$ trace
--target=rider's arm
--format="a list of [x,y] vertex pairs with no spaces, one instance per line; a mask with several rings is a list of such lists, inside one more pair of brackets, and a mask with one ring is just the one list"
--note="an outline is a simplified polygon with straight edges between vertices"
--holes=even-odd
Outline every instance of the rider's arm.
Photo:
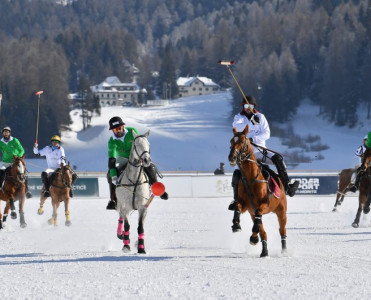
[[58,164],[60,165],[61,164],[66,165],[65,152],[63,147],[60,147],[59,152],[60,150],[60,156],[58,160]]
[[15,146],[16,149],[18,153],[16,154],[21,157],[24,155],[24,149],[18,139],[14,138]]
[[265,141],[269,139],[270,137],[270,130],[268,122],[263,114],[259,114],[259,118],[260,120],[259,124],[259,128],[255,135],[253,137],[252,135],[253,142],[259,145],[265,145]]
[[244,116],[240,114],[236,114],[238,115],[235,115],[234,120],[232,124],[232,126],[236,128],[238,132],[242,132],[245,128],[248,123],[247,122],[247,118]]
[[117,170],[115,166],[116,164],[116,158],[117,152],[116,154],[117,146],[114,139],[113,140],[112,136],[108,142],[108,158],[109,158],[108,162],[109,172],[111,177],[113,177],[117,176]]

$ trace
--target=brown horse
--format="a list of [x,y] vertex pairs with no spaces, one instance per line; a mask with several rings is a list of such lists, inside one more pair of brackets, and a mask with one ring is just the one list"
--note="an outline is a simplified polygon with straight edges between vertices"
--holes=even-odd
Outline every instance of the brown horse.
[[356,172],[356,168],[347,168],[349,169],[344,169],[339,173],[338,188],[336,195],[336,199],[335,204],[333,210],[334,212],[337,211],[337,207],[341,205],[347,192],[349,192],[349,188],[352,186],[351,182],[351,178],[353,173]]
[[13,156],[13,161],[11,166],[6,169],[6,174],[3,188],[0,194],[0,199],[6,201],[6,206],[4,210],[4,215],[2,216],[0,211],[0,218],[2,218],[2,222],[5,223],[8,215],[9,209],[11,210],[11,218],[16,220],[17,216],[15,209],[14,201],[19,201],[20,225],[24,229],[27,225],[24,216],[24,210],[26,183],[26,168],[24,159],[24,155],[21,157]]
[[365,172],[360,183],[359,190],[359,205],[357,211],[356,217],[352,225],[355,229],[359,227],[360,217],[363,209],[364,214],[368,214],[370,212],[371,196],[371,149],[367,148],[363,155],[360,170],[361,172]]
[[[52,201],[53,213],[52,218],[47,221],[51,225],[57,226],[57,209],[59,208],[60,202],[64,201],[66,219],[65,224],[66,226],[70,226],[71,224],[69,212],[69,202],[70,198],[69,194],[71,189],[72,179],[73,172],[70,165],[70,162],[66,165],[61,164],[61,167],[56,170],[51,176],[51,186],[49,190]],[[42,190],[40,200],[40,207],[38,210],[38,214],[44,214],[43,206],[47,197],[43,197],[43,192]]]
[[258,162],[255,156],[254,151],[247,135],[248,131],[248,124],[243,132],[237,132],[236,128],[233,128],[234,137],[231,140],[231,146],[230,153],[228,157],[231,166],[238,165],[241,171],[242,179],[239,183],[238,192],[237,208],[234,213],[233,226],[238,225],[239,229],[240,217],[240,213],[249,212],[253,222],[252,234],[250,238],[250,243],[255,246],[259,240],[258,233],[262,242],[262,251],[260,256],[264,257],[268,255],[267,242],[267,234],[263,227],[262,216],[273,211],[277,216],[279,224],[279,230],[281,238],[282,253],[286,252],[286,225],[287,219],[286,215],[287,209],[287,201],[282,182],[278,180],[277,191],[271,192],[273,189],[269,187],[268,181],[263,175],[262,165]]

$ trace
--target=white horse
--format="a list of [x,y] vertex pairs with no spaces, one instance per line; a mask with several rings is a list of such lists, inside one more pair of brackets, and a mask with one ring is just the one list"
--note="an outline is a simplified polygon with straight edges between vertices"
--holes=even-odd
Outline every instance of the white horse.
[[144,168],[150,166],[151,162],[150,153],[150,145],[147,138],[150,132],[149,131],[142,135],[138,135],[133,132],[134,138],[128,163],[125,169],[119,178],[119,183],[116,188],[117,204],[117,210],[120,216],[118,223],[117,234],[118,238],[123,239],[123,252],[130,252],[130,241],[129,236],[130,232],[129,215],[133,210],[138,210],[138,253],[145,254],[144,237],[144,228],[143,226],[147,211],[146,203],[150,198],[151,191],[148,177],[145,173]]

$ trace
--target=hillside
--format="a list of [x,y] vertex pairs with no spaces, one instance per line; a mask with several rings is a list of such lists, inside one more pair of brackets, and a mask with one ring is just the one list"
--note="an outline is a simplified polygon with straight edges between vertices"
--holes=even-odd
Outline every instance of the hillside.
[[[101,116],[93,118],[91,127],[83,133],[79,112],[75,110],[70,113],[73,123],[70,131],[63,132],[62,139],[68,160],[77,167],[77,171],[106,171],[108,162],[107,155],[107,142],[111,133],[108,129],[108,120],[113,116],[118,115],[122,117],[127,126],[133,126],[143,133],[150,129],[151,154],[154,161],[162,171],[192,171],[213,172],[220,162],[226,162],[226,171],[234,171],[227,163],[227,158],[229,151],[229,141],[232,135],[231,98],[229,91],[215,95],[191,97],[174,100],[171,105],[163,107],[103,107]],[[310,135],[320,137],[319,143],[329,146],[327,150],[316,152],[304,151],[300,148],[289,148],[281,143],[284,139],[273,137],[267,142],[267,147],[284,154],[289,170],[330,170],[335,171],[354,166],[357,162],[354,152],[371,126],[370,120],[353,129],[337,127],[323,120],[318,114],[318,107],[312,104],[307,100],[300,106],[294,119],[283,126],[292,126],[296,134],[304,137]],[[45,159],[28,159],[28,169],[33,172],[38,172],[46,167]],[[310,162],[302,163],[290,161],[292,154],[297,152],[310,158]],[[280,126],[284,125],[271,123],[269,127]],[[360,109],[361,117],[364,110]],[[324,159],[318,160],[319,155]]]

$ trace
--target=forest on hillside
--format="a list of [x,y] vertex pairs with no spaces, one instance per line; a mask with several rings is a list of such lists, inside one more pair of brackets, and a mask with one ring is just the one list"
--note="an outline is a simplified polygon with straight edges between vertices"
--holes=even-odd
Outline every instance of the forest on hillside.
[[[132,78],[126,63],[133,64],[140,69],[139,85],[161,97],[163,83],[170,83],[172,88],[176,89],[175,81],[178,76],[208,76],[225,88],[233,87],[236,111],[241,100],[241,95],[227,69],[216,62],[221,59],[235,60],[233,71],[245,93],[254,95],[258,100],[260,110],[264,112],[270,120],[285,122],[294,114],[302,99],[309,96],[319,107],[319,113],[339,126],[355,126],[359,120],[356,111],[359,103],[367,103],[370,112],[371,86],[368,82],[371,74],[371,0],[263,0],[257,1],[181,0],[77,0],[66,6],[56,4],[53,0],[9,0],[0,2],[0,92],[3,96],[0,125],[11,125],[14,133],[30,152],[35,136],[37,107],[36,91],[43,90],[40,106],[40,143],[47,143],[50,136],[70,124],[70,104],[66,96],[70,92],[76,92],[90,84],[100,83],[107,76],[118,76],[122,82]],[[160,72],[156,79],[152,75],[154,71]]]

